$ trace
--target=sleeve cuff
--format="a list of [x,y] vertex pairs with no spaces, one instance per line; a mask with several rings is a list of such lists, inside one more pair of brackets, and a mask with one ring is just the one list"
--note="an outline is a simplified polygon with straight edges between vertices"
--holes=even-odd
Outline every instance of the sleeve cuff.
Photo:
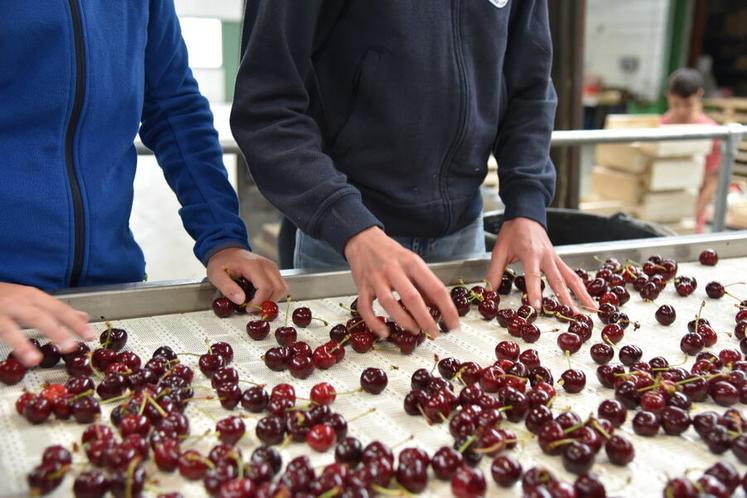
[[349,194],[330,204],[318,218],[316,230],[311,235],[327,242],[340,254],[344,256],[344,249],[349,239],[366,229],[375,226],[384,229],[383,225],[365,206],[362,202],[359,195]]
[[547,204],[547,200],[544,194],[538,189],[525,186],[513,187],[506,188],[507,192],[501,192],[501,198],[506,206],[504,214],[504,220],[520,217],[531,219],[539,223],[547,229],[547,218],[546,214]]
[[246,241],[232,240],[225,240],[217,243],[204,252],[203,256],[199,256],[200,261],[202,262],[204,266],[207,266],[209,259],[218,252],[224,249],[231,248],[238,248],[247,250],[251,252],[251,247]]

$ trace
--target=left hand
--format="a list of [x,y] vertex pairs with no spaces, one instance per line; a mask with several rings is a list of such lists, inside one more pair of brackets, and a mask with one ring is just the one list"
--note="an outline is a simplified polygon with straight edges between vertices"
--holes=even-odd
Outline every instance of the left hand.
[[217,252],[209,259],[207,267],[207,275],[212,284],[225,296],[238,305],[245,302],[245,295],[242,289],[232,280],[231,276],[237,277],[242,276],[252,283],[257,290],[254,298],[250,301],[249,306],[257,306],[268,299],[276,301],[286,296],[288,292],[288,287],[281,275],[276,264],[268,259],[241,248],[227,248]]
[[562,260],[557,254],[543,226],[535,221],[520,217],[504,221],[501,228],[493,251],[487,280],[493,288],[497,288],[507,265],[519,260],[523,265],[529,303],[538,310],[542,308],[541,278],[544,273],[551,288],[562,303],[577,310],[568,288],[586,309],[597,309],[596,304],[588,293],[581,279]]

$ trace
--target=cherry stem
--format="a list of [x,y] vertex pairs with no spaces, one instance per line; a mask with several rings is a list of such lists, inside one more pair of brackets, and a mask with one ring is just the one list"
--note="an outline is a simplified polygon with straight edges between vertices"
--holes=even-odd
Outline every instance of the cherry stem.
[[148,402],[149,397],[150,397],[148,393],[146,392],[143,397],[138,413],[138,415],[142,416],[144,412],[146,406]]
[[414,435],[411,434],[410,436],[403,440],[390,447],[392,450],[414,439]]
[[586,425],[582,422],[577,424],[575,424],[563,430],[564,434],[569,434],[584,427]]
[[425,412],[423,408],[420,404],[417,404],[417,407],[422,416],[424,417],[428,425],[431,426],[432,424],[432,422],[428,416]]
[[321,322],[324,326],[328,326],[330,324],[325,320],[324,319],[317,317],[313,317],[312,315],[312,320],[316,320]]
[[604,429],[598,421],[597,419],[592,417],[591,419],[591,423],[595,430],[596,430],[602,434],[602,436],[606,439],[610,439],[611,435]]
[[147,394],[146,393],[146,398],[149,403],[158,411],[161,416],[165,418],[168,415],[166,411],[154,400]]
[[125,483],[125,492],[124,496],[128,498],[133,496],[132,492],[133,478],[135,470],[142,460],[140,457],[136,457],[129,463]]
[[319,494],[319,498],[333,498],[341,493],[342,489],[338,486],[334,486],[334,487],[325,492],[320,495]]
[[556,448],[560,446],[566,445],[576,441],[575,439],[571,438],[564,438],[552,442],[548,444],[548,447],[552,449]]
[[376,411],[376,408],[371,408],[361,413],[348,420],[349,423],[364,417]]
[[287,304],[285,318],[284,322],[284,326],[288,326],[288,320],[290,313],[291,300],[291,296],[289,294],[286,299],[287,299]]
[[[101,404],[108,404],[115,403],[129,399],[132,397],[132,393],[126,393],[119,396],[114,397],[106,399],[101,401]],[[74,398],[72,399],[78,399],[76,398],[78,397]]]
[[457,450],[460,454],[462,454],[476,441],[477,437],[478,436],[472,435],[471,434]]
[[401,490],[396,490],[389,488],[382,487],[376,484],[372,484],[372,489],[376,492],[386,496],[404,496]]

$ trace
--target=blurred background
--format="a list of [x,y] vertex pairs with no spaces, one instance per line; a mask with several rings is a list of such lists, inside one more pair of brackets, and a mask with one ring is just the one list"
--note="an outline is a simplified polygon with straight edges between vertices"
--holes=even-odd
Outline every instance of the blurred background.
[[[747,122],[747,2],[740,0],[549,0],[555,55],[553,76],[559,96],[556,130],[659,127],[661,115],[668,109],[665,94],[668,76],[679,67],[698,68],[705,81],[704,112],[718,123]],[[554,147],[552,153],[558,172],[558,187],[554,206],[606,217],[618,213],[645,220],[666,233],[688,234],[696,231],[695,200],[703,178],[704,161],[713,144],[707,141],[642,144]],[[221,139],[232,140],[228,122],[235,75],[238,68],[243,0],[175,0],[193,71],[205,96],[210,100]],[[139,156],[135,201],[131,222],[132,230],[145,251],[149,280],[203,278],[205,270],[192,254],[192,241],[181,226],[177,203],[153,157],[146,154]],[[240,195],[242,214],[249,228],[253,250],[276,259],[279,214],[258,192],[239,156],[227,153],[224,160],[231,180]],[[747,177],[747,143],[737,145],[728,191],[726,229],[747,228],[747,199],[744,194]],[[493,160],[484,190],[486,210],[501,209]],[[709,211],[703,230],[712,228]]]

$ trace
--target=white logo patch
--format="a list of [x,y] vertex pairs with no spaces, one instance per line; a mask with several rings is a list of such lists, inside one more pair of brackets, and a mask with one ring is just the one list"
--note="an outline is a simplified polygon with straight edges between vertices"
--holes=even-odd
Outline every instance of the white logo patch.
[[509,0],[489,0],[494,6],[498,8],[502,8],[506,6]]

